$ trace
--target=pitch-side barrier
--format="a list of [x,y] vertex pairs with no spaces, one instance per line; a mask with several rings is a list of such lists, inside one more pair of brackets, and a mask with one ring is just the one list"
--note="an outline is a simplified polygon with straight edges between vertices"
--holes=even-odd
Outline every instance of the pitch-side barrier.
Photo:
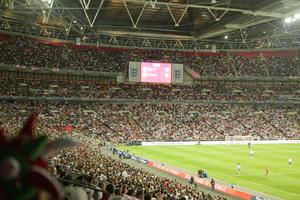
[[[190,180],[191,176],[195,177],[194,178],[194,181],[197,183],[210,188],[211,187],[210,180],[211,179],[204,178],[200,178],[195,175],[189,174],[188,173],[177,170],[161,164],[150,161],[149,160],[147,164],[152,167],[156,168],[163,171],[179,177],[185,179]],[[241,199],[250,200],[258,200],[258,199],[262,200],[264,198],[260,198],[245,192],[244,192],[224,186],[225,185],[215,184],[215,189],[213,190],[217,191],[237,197]]]
[[283,144],[300,143],[300,140],[256,140],[252,141],[252,140],[250,141],[185,141],[167,142],[142,142],[142,146],[146,146],[165,145],[246,145],[250,142],[252,144]]

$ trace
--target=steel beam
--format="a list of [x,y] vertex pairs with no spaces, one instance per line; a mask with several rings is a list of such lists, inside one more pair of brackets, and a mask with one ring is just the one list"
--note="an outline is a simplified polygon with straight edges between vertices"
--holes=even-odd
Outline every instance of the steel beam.
[[14,9],[14,3],[15,1],[14,0],[10,0],[10,9]]
[[224,11],[218,18],[211,10],[212,9],[208,9],[212,16],[214,17],[215,21],[220,21],[224,15],[228,12],[228,10]]
[[247,38],[247,34],[245,34],[242,30],[241,28],[240,30],[241,37],[242,39],[242,43],[246,43]]
[[156,8],[155,7],[157,0],[149,0],[152,8]]
[[89,9],[89,5],[91,1],[92,0],[88,0],[88,2],[87,2],[84,0],[82,0],[82,1],[84,5],[85,9]]
[[229,23],[225,25],[225,28],[221,28],[218,30],[207,31],[207,32],[201,34],[195,38],[199,40],[213,37],[230,32],[242,29],[260,24],[266,23],[275,20],[272,18],[268,18],[259,20],[253,22],[240,25],[241,24],[231,24]]
[[129,10],[127,5],[126,0],[122,0],[123,3],[127,12],[130,19],[134,28],[137,28],[131,14]]
[[141,46],[152,47],[152,46],[147,38],[146,37],[143,41]]
[[[267,47],[266,39],[263,38],[257,41],[248,41],[248,43],[244,43],[227,41],[216,41],[204,40],[200,42],[193,40],[180,40],[180,44],[176,39],[173,40],[161,38],[155,38],[151,40],[152,42],[147,38],[142,38],[118,36],[109,37],[101,35],[97,35],[100,37],[94,44],[98,41],[98,45],[105,46],[117,47],[134,48],[145,48],[150,49],[148,48],[159,49],[173,49],[187,51],[195,51],[195,47],[198,49],[205,49],[206,45],[216,44],[218,49],[230,49],[234,48],[239,49],[245,49],[254,48],[258,46]],[[293,46],[295,45],[295,41],[298,42],[299,38],[296,38],[292,40],[289,38],[282,40],[278,38],[270,38],[270,43],[276,43],[276,47]],[[42,29],[41,35],[46,35],[48,38],[48,40],[52,38],[61,39],[67,39],[66,35],[60,32],[52,33],[52,30],[48,29],[51,33],[51,35],[47,35],[47,30],[45,34]],[[11,30],[16,31],[15,33],[17,34],[21,33],[24,28],[20,28],[20,26],[16,25],[11,27]],[[40,35],[37,31],[33,31],[29,34]],[[146,45],[148,39],[150,45]],[[4,31],[0,32],[13,33],[11,32]],[[105,37],[106,39],[102,39]]]
[[[77,18],[68,10],[62,10],[65,11],[58,14],[61,14],[58,16],[60,16],[59,18],[63,20],[64,26],[65,27],[69,24],[69,20],[71,19],[76,20],[76,25],[79,27],[83,27],[84,25],[81,21],[81,20]],[[81,30],[78,28],[77,30],[76,26],[73,25],[72,30],[76,31],[77,33],[82,34]],[[62,2],[61,4],[60,0],[56,0],[56,4],[59,6],[62,6]]]
[[186,6],[182,14],[181,15],[179,20],[177,21],[174,16],[169,6],[167,4],[167,8],[170,14],[170,15],[172,18],[174,22],[174,24],[176,27],[180,25],[180,23],[183,18],[183,17],[187,11],[188,10],[188,6],[187,8]]
[[133,27],[133,28],[137,28],[137,26],[142,15],[145,8],[147,4],[147,3],[144,4],[141,11],[140,12],[136,21],[134,21],[130,11],[128,7],[126,1],[128,0],[122,0],[123,3],[130,19],[132,23]]
[[[282,18],[286,16],[286,14],[279,13],[275,12],[261,11],[255,11],[247,9],[243,9],[226,7],[208,6],[204,5],[192,4],[176,3],[172,2],[163,2],[157,1],[154,6],[161,6],[165,7],[169,6],[170,7],[186,7],[190,8],[207,9],[224,11],[237,12],[250,15],[260,16],[278,18]],[[87,9],[83,1],[82,3],[83,7],[58,7],[52,9],[57,9],[74,10]],[[126,0],[126,2],[144,4],[142,5],[147,4],[154,5],[148,0]],[[97,7],[88,7],[89,10],[96,10],[99,8]],[[40,8],[35,7],[27,8],[28,9],[33,9],[35,10]]]
[[[235,12],[239,12],[244,14],[248,14],[258,16],[262,16],[278,18],[282,18],[284,16],[280,13],[263,11],[255,11],[246,9],[242,9],[226,7],[208,6],[204,5],[192,4],[176,3],[172,2],[163,2],[157,1],[156,4],[158,6],[167,6],[174,7],[172,6],[179,7],[200,8],[204,9],[219,10]],[[138,3],[142,4],[149,3],[149,1],[143,0],[126,0],[127,2]]]
[[91,24],[91,26],[92,28],[94,24],[96,19],[99,14],[100,10],[101,9],[104,2],[104,0],[101,0],[101,1],[98,8],[96,13]]
[[53,5],[55,0],[51,0],[50,6],[50,10],[49,8],[45,21],[45,23],[48,23],[49,19],[50,16],[52,11]]
[[82,11],[83,10],[87,20],[88,20],[89,25],[92,27],[90,18],[89,17],[86,11],[85,4],[82,2],[85,0],[79,0],[80,3],[82,7]]
[[67,37],[68,36],[72,27],[73,22],[73,18],[72,17],[68,27],[65,29],[66,33]]

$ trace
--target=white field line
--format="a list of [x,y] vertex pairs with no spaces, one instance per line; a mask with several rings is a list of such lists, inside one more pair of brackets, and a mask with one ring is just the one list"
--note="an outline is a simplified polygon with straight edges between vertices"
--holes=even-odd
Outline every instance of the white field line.
[[[260,174],[254,173],[256,174],[242,174],[230,175],[225,175],[227,176],[232,177],[236,177],[251,176],[264,176],[264,174]],[[266,176],[279,176],[287,174],[300,174],[300,172],[284,172],[280,173],[280,172],[278,173],[270,173]]]
[[[288,191],[277,188],[275,189],[283,192],[281,193],[286,193],[292,196],[299,197],[300,200],[300,195],[295,193],[288,192]],[[290,173],[286,172],[288,173],[282,173],[285,174],[300,174],[300,173]],[[231,175],[224,175],[229,177],[236,176],[240,176],[238,175],[234,175],[230,176]],[[252,184],[257,185],[261,185],[259,184],[251,181],[251,183]],[[272,188],[272,187],[268,185],[264,185],[264,187]],[[262,176],[264,175],[260,175],[255,174],[255,175],[252,176]],[[240,175],[241,176],[248,176],[246,175]],[[279,175],[281,173],[276,174],[278,173],[275,174]],[[250,181],[244,181],[246,182],[250,182]],[[257,192],[261,192],[262,193],[261,191],[257,191]],[[267,175],[270,176],[270,175],[271,174]],[[275,175],[274,173],[273,177]]]

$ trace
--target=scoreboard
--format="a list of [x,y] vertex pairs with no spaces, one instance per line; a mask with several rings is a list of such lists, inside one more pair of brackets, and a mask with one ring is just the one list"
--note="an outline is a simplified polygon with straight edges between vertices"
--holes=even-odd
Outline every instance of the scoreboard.
[[129,62],[129,82],[136,82],[157,83],[183,83],[183,64],[165,63],[143,62]]

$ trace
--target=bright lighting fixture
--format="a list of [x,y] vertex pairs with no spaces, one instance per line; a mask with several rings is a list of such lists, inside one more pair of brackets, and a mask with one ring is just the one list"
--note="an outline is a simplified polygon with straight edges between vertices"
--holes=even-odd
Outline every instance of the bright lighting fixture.
[[294,19],[297,19],[295,20],[300,19],[300,14],[295,14]]
[[294,22],[299,19],[300,19],[300,13],[296,14],[294,16],[288,17],[284,19],[284,22],[288,24],[292,22]]
[[52,0],[42,0],[42,2],[47,3],[49,6],[52,2]]
[[228,36],[226,35],[225,34],[224,39],[228,39]]
[[291,23],[292,22],[292,18],[290,17],[286,18],[285,19],[285,23]]

